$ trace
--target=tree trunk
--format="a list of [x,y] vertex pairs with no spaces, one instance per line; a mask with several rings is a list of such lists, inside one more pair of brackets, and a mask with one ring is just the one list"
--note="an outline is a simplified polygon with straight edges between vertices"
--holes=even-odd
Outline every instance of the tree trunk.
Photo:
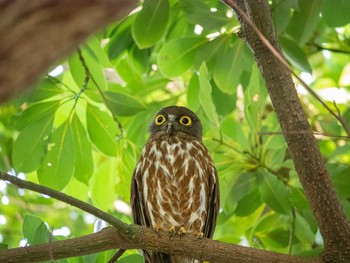
[[[324,242],[325,248],[323,254],[323,258],[324,262],[350,262],[350,225],[343,210],[334,188],[328,172],[326,168],[315,138],[301,104],[289,71],[262,41],[242,14],[241,11],[247,14],[249,19],[253,22],[278,53],[283,56],[278,43],[267,1],[263,0],[238,0],[234,1],[230,0],[224,1],[235,10],[242,27],[241,35],[251,49],[254,55],[262,75],[280,124],[296,169],[305,192],[321,232]],[[303,133],[295,133],[295,131],[303,131]]]

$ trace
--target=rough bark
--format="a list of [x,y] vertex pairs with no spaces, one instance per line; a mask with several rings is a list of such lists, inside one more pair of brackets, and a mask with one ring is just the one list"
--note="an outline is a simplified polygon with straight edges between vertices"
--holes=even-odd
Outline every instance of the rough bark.
[[129,232],[128,236],[122,235],[116,229],[111,227],[103,230],[97,233],[77,238],[45,244],[0,251],[0,262],[14,263],[17,262],[37,262],[47,260],[53,261],[58,259],[90,254],[117,248],[130,249],[142,249],[155,250],[176,255],[183,255],[208,261],[221,263],[232,262],[236,262],[285,263],[316,263],[318,259],[309,259],[280,254],[272,252],[225,243],[220,242],[205,238],[198,239],[197,237],[188,235],[181,238],[181,240],[177,237],[170,239],[166,233],[159,233],[159,237],[153,230],[135,225],[129,225],[126,230]]
[[67,55],[90,35],[110,23],[127,15],[135,6],[137,0],[43,0],[37,1],[15,0],[0,1],[0,102],[4,102],[10,97],[29,87],[57,61]]
[[[350,225],[338,198],[318,147],[317,142],[313,134],[299,99],[290,73],[275,56],[271,52],[261,40],[246,19],[243,18],[238,8],[236,12],[239,20],[242,26],[242,37],[247,43],[251,49],[257,62],[269,93],[272,103],[277,115],[297,172],[321,232],[324,242],[325,247],[322,259],[326,262],[350,262]],[[242,10],[243,10],[277,51],[282,54],[281,50],[278,43],[267,1],[263,0],[239,0],[233,1],[229,0],[225,2],[229,5],[233,2]],[[303,133],[294,133],[294,131],[303,131]],[[231,4],[234,10],[236,8]]]

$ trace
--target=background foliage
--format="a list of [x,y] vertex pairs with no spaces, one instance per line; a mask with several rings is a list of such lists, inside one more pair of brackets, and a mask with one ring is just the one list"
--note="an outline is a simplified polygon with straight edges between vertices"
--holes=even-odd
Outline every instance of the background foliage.
[[[198,113],[204,128],[204,142],[211,152],[219,172],[221,187],[221,210],[214,238],[222,241],[275,251],[300,255],[315,255],[322,250],[322,240],[280,131],[279,125],[253,57],[246,45],[238,38],[239,26],[231,10],[218,1],[146,0],[132,14],[89,39],[77,52],[54,66],[31,91],[0,107],[0,170],[12,172],[22,178],[48,186],[88,202],[112,214],[126,222],[131,222],[128,204],[131,176],[140,152],[148,137],[147,129],[156,111],[167,105],[185,105]],[[342,114],[350,126],[349,93],[350,81],[350,20],[350,1],[315,0],[269,1],[275,25],[283,51],[294,68],[331,107]],[[94,217],[44,196],[0,182],[0,242],[3,248],[47,242],[51,239],[60,239],[92,233],[99,223]],[[318,138],[320,148],[346,212],[350,218],[350,145],[345,133],[335,118],[314,98],[296,83],[306,113]],[[105,252],[61,262],[105,262],[113,252]],[[137,262],[141,257],[128,250],[121,262]]]

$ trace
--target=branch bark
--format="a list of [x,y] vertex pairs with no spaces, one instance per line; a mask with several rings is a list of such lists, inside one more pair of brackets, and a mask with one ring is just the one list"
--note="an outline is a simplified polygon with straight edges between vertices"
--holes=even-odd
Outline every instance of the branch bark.
[[[326,262],[350,262],[350,225],[342,208],[319,150],[318,146],[300,102],[291,77],[290,73],[286,68],[263,42],[253,29],[242,12],[246,13],[249,19],[254,23],[276,51],[283,56],[278,43],[267,1],[262,0],[258,1],[254,0],[222,0],[234,9],[242,26],[242,37],[250,47],[255,57],[263,77],[278,118],[290,152],[300,179],[324,240],[325,248],[322,259]],[[292,132],[300,130],[305,133],[296,134]]]
[[142,249],[153,250],[176,255],[182,255],[212,262],[252,262],[271,263],[275,262],[284,263],[313,263],[320,262],[316,259],[310,259],[280,254],[272,252],[225,243],[205,238],[197,239],[199,238],[189,235],[184,236],[180,239],[176,238],[169,239],[169,236],[165,233],[156,234],[153,230],[135,225],[129,225],[127,228],[131,229],[129,237],[125,237],[116,229],[111,227],[104,229],[98,233],[76,238],[44,244],[20,248],[16,248],[3,251],[0,251],[0,262],[14,263],[19,262],[38,262],[48,260],[73,257],[90,254],[117,248],[128,249]]
[[0,179],[10,182],[20,188],[29,189],[49,196],[79,208],[111,223],[116,228],[109,228],[95,234],[72,239],[27,247],[5,250],[0,252],[0,262],[35,262],[84,255],[117,248],[124,249],[140,249],[157,251],[175,255],[183,255],[189,257],[212,262],[268,262],[309,263],[318,262],[318,258],[310,259],[276,253],[262,250],[235,245],[204,238],[200,238],[190,235],[186,235],[182,237],[174,237],[170,239],[167,233],[162,232],[156,233],[151,229],[132,224],[128,225],[96,208],[72,197],[46,187],[14,177],[5,173],[0,172]]
[[57,61],[71,52],[90,35],[108,24],[127,15],[136,5],[137,0],[76,0],[74,1],[66,0],[25,1],[21,0],[6,0],[0,2],[0,93],[0,102],[4,102],[10,97],[29,87]]

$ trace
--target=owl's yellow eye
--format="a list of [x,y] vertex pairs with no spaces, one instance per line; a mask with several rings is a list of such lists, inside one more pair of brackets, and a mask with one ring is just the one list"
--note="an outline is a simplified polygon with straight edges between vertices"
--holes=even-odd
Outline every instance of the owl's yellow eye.
[[188,116],[182,116],[179,121],[180,123],[186,126],[190,126],[192,123],[192,121],[190,117]]
[[166,120],[165,116],[160,114],[161,115],[157,115],[155,119],[155,123],[156,125],[160,125],[164,123]]

